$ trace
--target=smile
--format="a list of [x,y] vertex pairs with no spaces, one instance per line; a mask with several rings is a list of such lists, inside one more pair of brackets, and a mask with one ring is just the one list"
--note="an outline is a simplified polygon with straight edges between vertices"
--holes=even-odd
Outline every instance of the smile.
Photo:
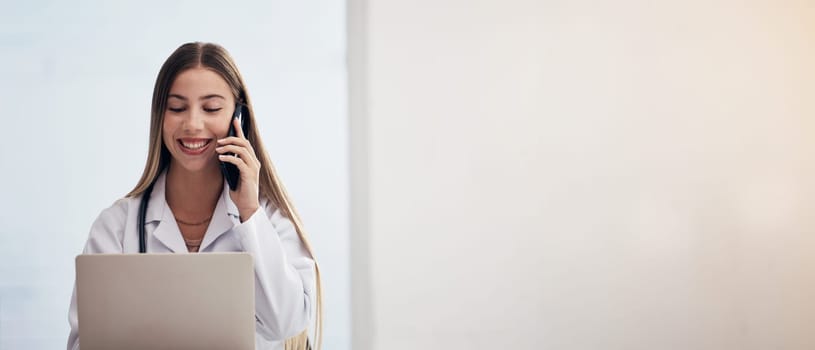
[[213,139],[178,139],[178,143],[181,149],[185,154],[194,155],[200,154],[204,152],[208,147],[212,140]]

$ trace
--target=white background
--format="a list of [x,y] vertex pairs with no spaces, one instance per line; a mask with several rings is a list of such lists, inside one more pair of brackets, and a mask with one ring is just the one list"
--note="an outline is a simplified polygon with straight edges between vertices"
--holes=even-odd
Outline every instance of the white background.
[[812,1],[646,0],[517,0],[495,1],[449,0],[349,1],[353,199],[352,250],[364,243],[368,247],[352,255],[354,326],[354,349],[507,349],[632,350],[815,349],[815,87],[815,8]]
[[345,43],[345,2],[326,0],[289,2],[191,1],[180,2],[36,1],[3,2],[0,8],[0,96],[2,108],[0,219],[0,350],[64,348],[68,333],[67,313],[74,276],[74,256],[80,253],[92,222],[101,211],[133,188],[141,173],[146,157],[151,94],[160,65],[178,45],[191,41],[209,41],[221,44],[231,52],[246,81],[258,118],[258,124],[271,156],[302,215],[321,264],[325,286],[326,349],[348,349],[350,342],[348,246],[348,190]]

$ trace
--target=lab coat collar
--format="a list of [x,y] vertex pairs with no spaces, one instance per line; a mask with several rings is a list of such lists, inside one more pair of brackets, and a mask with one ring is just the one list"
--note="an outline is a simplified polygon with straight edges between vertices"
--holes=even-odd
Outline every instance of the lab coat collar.
[[224,180],[222,194],[216,205],[213,215],[202,242],[199,251],[202,252],[214,241],[223,234],[227,232],[240,223],[239,211],[231,199],[228,185]]
[[[152,235],[173,252],[188,252],[177,223],[171,210],[166,202],[166,170],[157,179],[151,195],[145,219],[147,223],[160,221]],[[204,251],[206,247],[223,234],[227,232],[240,222],[239,211],[229,195],[229,186],[224,182],[222,193],[217,203],[211,220],[206,232],[199,251]]]
[[160,221],[163,217],[165,207],[166,203],[165,198],[165,176],[166,172],[162,172],[156,180],[155,182],[149,199],[147,211],[145,215],[145,223],[150,223],[156,221]]

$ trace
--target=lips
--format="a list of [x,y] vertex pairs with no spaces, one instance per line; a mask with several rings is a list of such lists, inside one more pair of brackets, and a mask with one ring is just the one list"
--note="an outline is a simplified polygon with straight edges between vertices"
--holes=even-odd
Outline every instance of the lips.
[[192,138],[183,138],[177,140],[178,143],[182,152],[189,155],[196,155],[201,154],[208,149],[210,144],[212,143],[212,139]]

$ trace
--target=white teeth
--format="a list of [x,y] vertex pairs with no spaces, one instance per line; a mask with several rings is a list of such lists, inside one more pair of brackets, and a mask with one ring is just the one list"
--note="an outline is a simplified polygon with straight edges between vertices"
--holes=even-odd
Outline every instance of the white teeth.
[[201,141],[192,143],[188,143],[181,141],[182,145],[186,148],[196,150],[194,149],[199,149],[205,146],[208,143],[205,141]]

